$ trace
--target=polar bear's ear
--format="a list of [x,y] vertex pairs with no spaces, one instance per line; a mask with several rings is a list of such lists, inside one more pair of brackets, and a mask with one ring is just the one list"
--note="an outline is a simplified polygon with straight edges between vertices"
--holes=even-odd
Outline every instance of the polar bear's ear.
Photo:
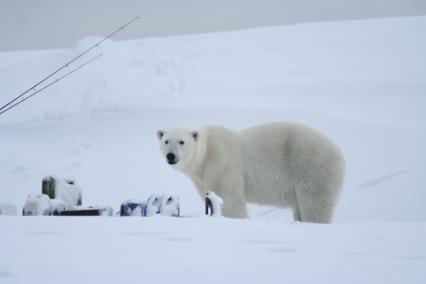
[[198,141],[199,133],[196,131],[192,131],[191,134],[195,141]]
[[159,138],[161,140],[165,133],[165,131],[163,130],[158,130],[157,133],[158,140]]

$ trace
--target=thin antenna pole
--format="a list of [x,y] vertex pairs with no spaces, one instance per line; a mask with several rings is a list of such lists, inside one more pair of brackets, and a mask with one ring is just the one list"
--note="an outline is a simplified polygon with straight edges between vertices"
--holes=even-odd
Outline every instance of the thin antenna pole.
[[[32,90],[36,91],[35,90],[35,88],[62,70],[81,57],[93,49],[97,47],[102,43],[113,36],[117,33],[125,28],[133,22],[140,18],[139,17],[135,17],[124,25],[120,27],[103,39],[99,41],[84,51],[76,57],[66,63],[58,69],[44,78],[40,81],[16,97],[0,108],[0,111],[1,111],[20,98]],[[0,114],[4,113],[0,112]]]
[[13,104],[6,108],[2,108],[1,112],[0,110],[0,115],[15,107],[28,99],[42,91],[55,83],[70,75],[80,69],[89,64],[103,55],[102,53],[82,64],[76,68],[67,73],[53,81],[47,85],[28,96],[21,100]]

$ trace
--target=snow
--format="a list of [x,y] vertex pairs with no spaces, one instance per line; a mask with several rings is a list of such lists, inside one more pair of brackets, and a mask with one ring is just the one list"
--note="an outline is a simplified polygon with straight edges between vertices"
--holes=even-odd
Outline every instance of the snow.
[[162,200],[159,213],[164,216],[168,216],[179,217],[180,215],[180,201],[179,196],[175,195],[165,195]]
[[55,183],[55,198],[62,200],[67,208],[71,208],[70,207],[79,205],[79,201],[82,200],[82,192],[81,190],[75,182],[74,180],[70,179],[65,179],[58,177],[54,177]]
[[[10,283],[56,283],[59,278],[62,283],[89,282],[113,283],[162,280],[188,284],[225,282],[260,283],[292,282],[303,283],[423,283],[425,278],[426,248],[425,164],[426,126],[426,17],[388,19],[306,24],[221,33],[116,42],[106,41],[91,55],[104,54],[101,58],[0,117],[1,175],[0,201],[22,207],[27,195],[41,193],[41,180],[47,173],[75,179],[83,193],[83,205],[105,204],[118,210],[122,200],[145,200],[152,194],[179,194],[182,219],[156,215],[149,218],[89,217],[42,217],[0,216],[0,279]],[[246,220],[204,217],[204,200],[200,199],[190,180],[167,165],[159,151],[156,130],[172,127],[196,127],[217,124],[239,129],[266,122],[282,120],[305,123],[325,133],[341,147],[346,159],[347,175],[343,193],[332,225],[293,223],[290,210],[251,205],[249,209],[251,218]],[[5,103],[99,39],[86,37],[70,49],[0,53],[0,103]]]
[[149,217],[160,213],[161,206],[165,196],[164,194],[152,194],[147,200],[145,204],[144,211],[144,216]]
[[153,216],[157,214],[160,214],[164,216],[171,216],[180,217],[180,201],[179,196],[171,194],[151,194],[148,198],[144,204],[143,212],[143,216],[148,217]]
[[217,195],[213,192],[207,192],[206,197],[206,214],[210,215],[214,217],[218,217],[222,216],[223,200],[220,196]]
[[[25,203],[23,207],[22,215],[27,216],[60,215],[58,214],[66,209],[66,205],[62,199],[50,199],[48,195],[44,194],[28,194]],[[10,215],[15,215],[17,214],[8,214]]]
[[89,217],[40,217],[24,218],[2,217],[0,227],[2,243],[9,244],[2,246],[1,268],[3,280],[7,283],[26,283],[30,279],[35,283],[58,283],[78,283],[82,281],[102,283],[131,283],[139,281],[185,283],[277,283],[281,282],[304,283],[423,283],[426,276],[424,266],[426,259],[426,248],[423,244],[426,236],[425,222],[401,223],[364,223],[323,225],[305,224],[290,224],[278,221],[268,222],[257,220],[232,220],[221,218],[174,218],[157,215],[149,218]]
[[35,216],[50,215],[51,213],[51,205],[50,200],[48,195],[42,194],[28,194],[27,198],[23,207],[23,215],[28,216]]
[[0,215],[8,215],[10,216],[17,215],[17,207],[14,205],[9,203],[1,202],[0,203]]
[[60,215],[58,214],[66,209],[66,206],[63,200],[59,199],[49,199],[50,207],[50,214],[53,215]]

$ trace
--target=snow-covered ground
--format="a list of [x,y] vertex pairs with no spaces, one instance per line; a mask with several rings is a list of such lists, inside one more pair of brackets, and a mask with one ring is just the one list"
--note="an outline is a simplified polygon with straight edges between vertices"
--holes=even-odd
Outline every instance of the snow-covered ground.
[[333,283],[423,283],[426,276],[425,264],[426,260],[426,227],[424,222],[412,223],[368,223],[321,225],[307,224],[289,224],[281,221],[241,220],[210,218],[177,218],[157,216],[144,218],[132,217],[123,218],[105,217],[29,217],[25,218],[3,217],[0,223],[1,239],[0,281],[6,283],[181,283]]
[[[294,281],[304,283],[423,283],[426,278],[426,210],[425,201],[426,89],[426,17],[389,19],[307,24],[233,32],[118,42],[108,41],[98,49],[105,54],[97,61],[0,117],[0,202],[15,204],[19,213],[28,193],[40,193],[42,179],[46,174],[74,178],[83,191],[83,203],[87,205],[111,205],[117,210],[121,201],[131,198],[145,199],[152,193],[179,193],[184,218],[161,217],[133,218],[0,217],[0,280],[9,283],[53,283],[96,282],[115,283],[127,280],[186,283],[240,282],[247,283]],[[173,127],[197,127],[218,123],[234,129],[280,120],[303,122],[329,135],[343,149],[347,162],[347,177],[333,225],[293,224],[289,210],[255,206],[250,207],[251,218],[245,221],[202,217],[203,205],[190,181],[167,165],[157,147],[156,129]],[[78,42],[73,49],[0,53],[0,104],[4,103],[99,39],[87,38]]]

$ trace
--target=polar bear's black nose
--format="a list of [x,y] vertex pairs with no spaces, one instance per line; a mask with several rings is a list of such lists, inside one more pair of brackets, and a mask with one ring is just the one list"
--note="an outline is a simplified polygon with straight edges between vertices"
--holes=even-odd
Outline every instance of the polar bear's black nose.
[[175,158],[176,158],[175,154],[171,153],[168,153],[166,156],[166,157],[169,162],[174,162]]

